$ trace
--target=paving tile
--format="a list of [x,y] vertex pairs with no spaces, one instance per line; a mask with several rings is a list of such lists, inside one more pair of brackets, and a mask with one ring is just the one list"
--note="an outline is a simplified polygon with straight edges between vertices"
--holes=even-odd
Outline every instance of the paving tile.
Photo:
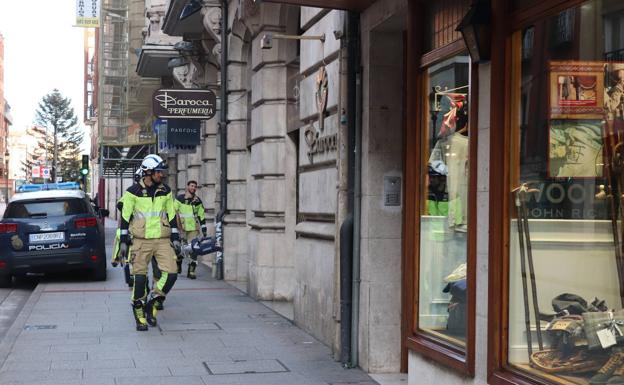
[[[66,379],[62,380],[51,379],[45,380],[38,380],[36,385],[115,385],[115,381],[114,378],[108,378],[104,379],[90,379],[70,380]],[[11,381],[7,383],[3,383],[3,385],[33,385],[33,383],[29,381]]]
[[248,374],[226,375],[217,375],[201,376],[206,385],[291,385],[327,385],[327,383],[292,373],[271,373],[269,374]]
[[277,360],[250,360],[248,361],[218,362],[206,362],[206,366],[211,374],[215,375],[232,374],[264,373],[289,372],[289,370]]
[[128,377],[151,376],[170,376],[171,373],[167,367],[159,367],[157,368],[124,368],[114,369],[110,368],[94,369],[89,369],[91,368],[84,369],[84,378],[100,378],[98,377],[106,378],[110,377],[113,378]]
[[82,370],[53,370],[49,371],[47,370],[43,371],[39,370],[14,370],[12,371],[0,372],[0,384],[8,383],[12,381],[17,382],[19,381],[29,383],[38,383],[43,380],[82,380]]
[[28,353],[12,352],[5,362],[20,362],[25,360],[38,361],[47,361],[51,362],[58,361],[78,361],[87,359],[87,352],[54,353],[46,352],[36,353],[30,352]]
[[122,377],[116,379],[116,384],[119,385],[205,385],[204,381],[202,380],[201,376],[188,376],[166,377],[155,377],[152,376],[148,377]]
[[51,364],[51,360],[39,361],[33,361],[28,359],[18,362],[5,362],[1,369],[0,368],[0,372],[15,371],[45,371],[50,370]]
[[94,360],[72,361],[62,361],[52,362],[51,369],[96,369],[105,368],[103,369],[112,368],[134,368],[134,361],[127,359],[102,359],[100,360]]

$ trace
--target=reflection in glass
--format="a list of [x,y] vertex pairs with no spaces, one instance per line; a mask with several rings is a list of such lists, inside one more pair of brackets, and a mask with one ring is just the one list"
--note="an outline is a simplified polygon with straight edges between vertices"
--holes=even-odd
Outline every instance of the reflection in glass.
[[466,260],[467,252],[469,166],[468,161],[469,149],[468,122],[469,56],[462,54],[430,67],[427,72],[429,95],[429,111],[424,141],[426,147],[422,161],[428,165],[421,180],[424,185],[423,209],[420,217],[421,229],[420,239],[419,328],[428,333],[442,338],[459,347],[464,347],[466,338],[467,306]]
[[517,31],[514,65],[511,69],[517,111],[512,117],[512,152],[509,257],[509,320],[508,360],[511,365],[553,383],[570,384],[624,384],[624,316],[622,290],[624,275],[622,227],[624,182],[624,42],[620,31],[624,31],[624,2],[617,0],[593,0],[535,23],[522,31]]

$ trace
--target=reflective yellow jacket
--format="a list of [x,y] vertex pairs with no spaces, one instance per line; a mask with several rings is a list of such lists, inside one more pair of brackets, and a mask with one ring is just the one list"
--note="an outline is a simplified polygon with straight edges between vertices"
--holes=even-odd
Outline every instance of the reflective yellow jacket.
[[147,187],[142,180],[127,189],[122,198],[123,202],[121,230],[121,241],[127,243],[129,234],[136,238],[145,239],[156,239],[169,237],[173,240],[179,238],[171,189],[165,184],[161,184],[154,186]]
[[200,225],[202,232],[206,233],[205,214],[205,210],[202,202],[200,198],[196,196],[191,196],[187,194],[179,194],[174,201],[174,207],[179,218],[182,229],[187,232],[198,230],[198,221]]

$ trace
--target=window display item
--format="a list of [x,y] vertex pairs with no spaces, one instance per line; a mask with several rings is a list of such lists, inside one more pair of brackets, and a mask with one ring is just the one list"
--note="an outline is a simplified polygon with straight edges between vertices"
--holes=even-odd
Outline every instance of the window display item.
[[450,110],[444,115],[439,134],[440,137],[447,136],[466,126],[467,120],[467,111],[466,94],[454,93],[445,93],[444,96],[448,98],[450,102]]
[[[589,349],[605,349],[613,345],[624,341],[624,310],[600,312],[591,312],[583,313],[584,327]],[[611,337],[613,342],[608,342]]]
[[565,313],[575,315],[581,315],[587,312],[598,312],[607,311],[608,308],[604,300],[600,300],[596,297],[589,305],[586,300],[576,294],[564,293],[553,298],[552,303],[553,309],[558,313]]
[[523,290],[524,310],[525,323],[528,352],[530,358],[532,355],[532,337],[528,291],[527,283],[526,262],[528,262],[533,305],[539,350],[543,350],[543,344],[541,327],[539,315],[539,309],[534,265],[533,260],[528,217],[528,211],[526,206],[527,194],[537,192],[540,190],[530,188],[526,183],[512,191],[515,193],[515,200],[518,216],[517,224],[520,255],[521,273],[522,286]]
[[621,377],[624,373],[624,353],[620,352],[614,352],[609,358],[605,364],[601,367],[595,375],[591,377],[589,381],[589,385],[600,385],[613,384],[610,380],[614,377]]
[[445,282],[456,282],[461,280],[465,280],[465,279],[467,275],[467,265],[466,263],[462,263],[456,268],[447,276],[444,279]]
[[582,61],[551,61],[549,65],[550,69],[550,105],[551,119],[573,119],[577,118],[586,119],[600,119],[604,112],[604,71],[602,62]]
[[583,318],[579,315],[569,315],[555,318],[547,325],[546,330],[551,338],[552,341],[551,346],[565,355],[571,355],[578,346],[587,345],[583,328]]
[[549,177],[558,178],[583,177],[603,177],[603,153],[602,122],[598,120],[551,120],[550,125]]
[[446,186],[448,195],[449,207],[448,219],[449,227],[457,231],[466,231],[467,225],[468,167],[468,155],[469,151],[468,138],[457,131],[451,135],[439,139],[432,150],[428,163],[432,167],[436,165],[439,170],[439,163],[446,165],[447,176],[446,177]]
[[447,322],[447,332],[458,335],[465,335],[467,322],[467,298],[466,300],[467,288],[466,279],[461,279],[459,280],[448,283],[443,290],[444,293],[451,293],[451,298],[448,307],[449,316]]
[[558,350],[545,350],[536,352],[531,354],[530,359],[531,365],[545,372],[554,374],[559,373],[565,373],[569,374],[591,372],[606,367],[605,362],[609,356],[591,353],[586,349],[581,348],[568,355],[567,355]]

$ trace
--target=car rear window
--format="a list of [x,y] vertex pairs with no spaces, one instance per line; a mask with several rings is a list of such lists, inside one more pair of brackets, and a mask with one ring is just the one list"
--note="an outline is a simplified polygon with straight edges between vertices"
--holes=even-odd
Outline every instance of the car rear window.
[[22,201],[10,203],[3,218],[19,218],[42,217],[50,217],[83,214],[89,213],[88,206],[84,200],[76,198],[63,198],[59,199],[42,200],[30,201]]

